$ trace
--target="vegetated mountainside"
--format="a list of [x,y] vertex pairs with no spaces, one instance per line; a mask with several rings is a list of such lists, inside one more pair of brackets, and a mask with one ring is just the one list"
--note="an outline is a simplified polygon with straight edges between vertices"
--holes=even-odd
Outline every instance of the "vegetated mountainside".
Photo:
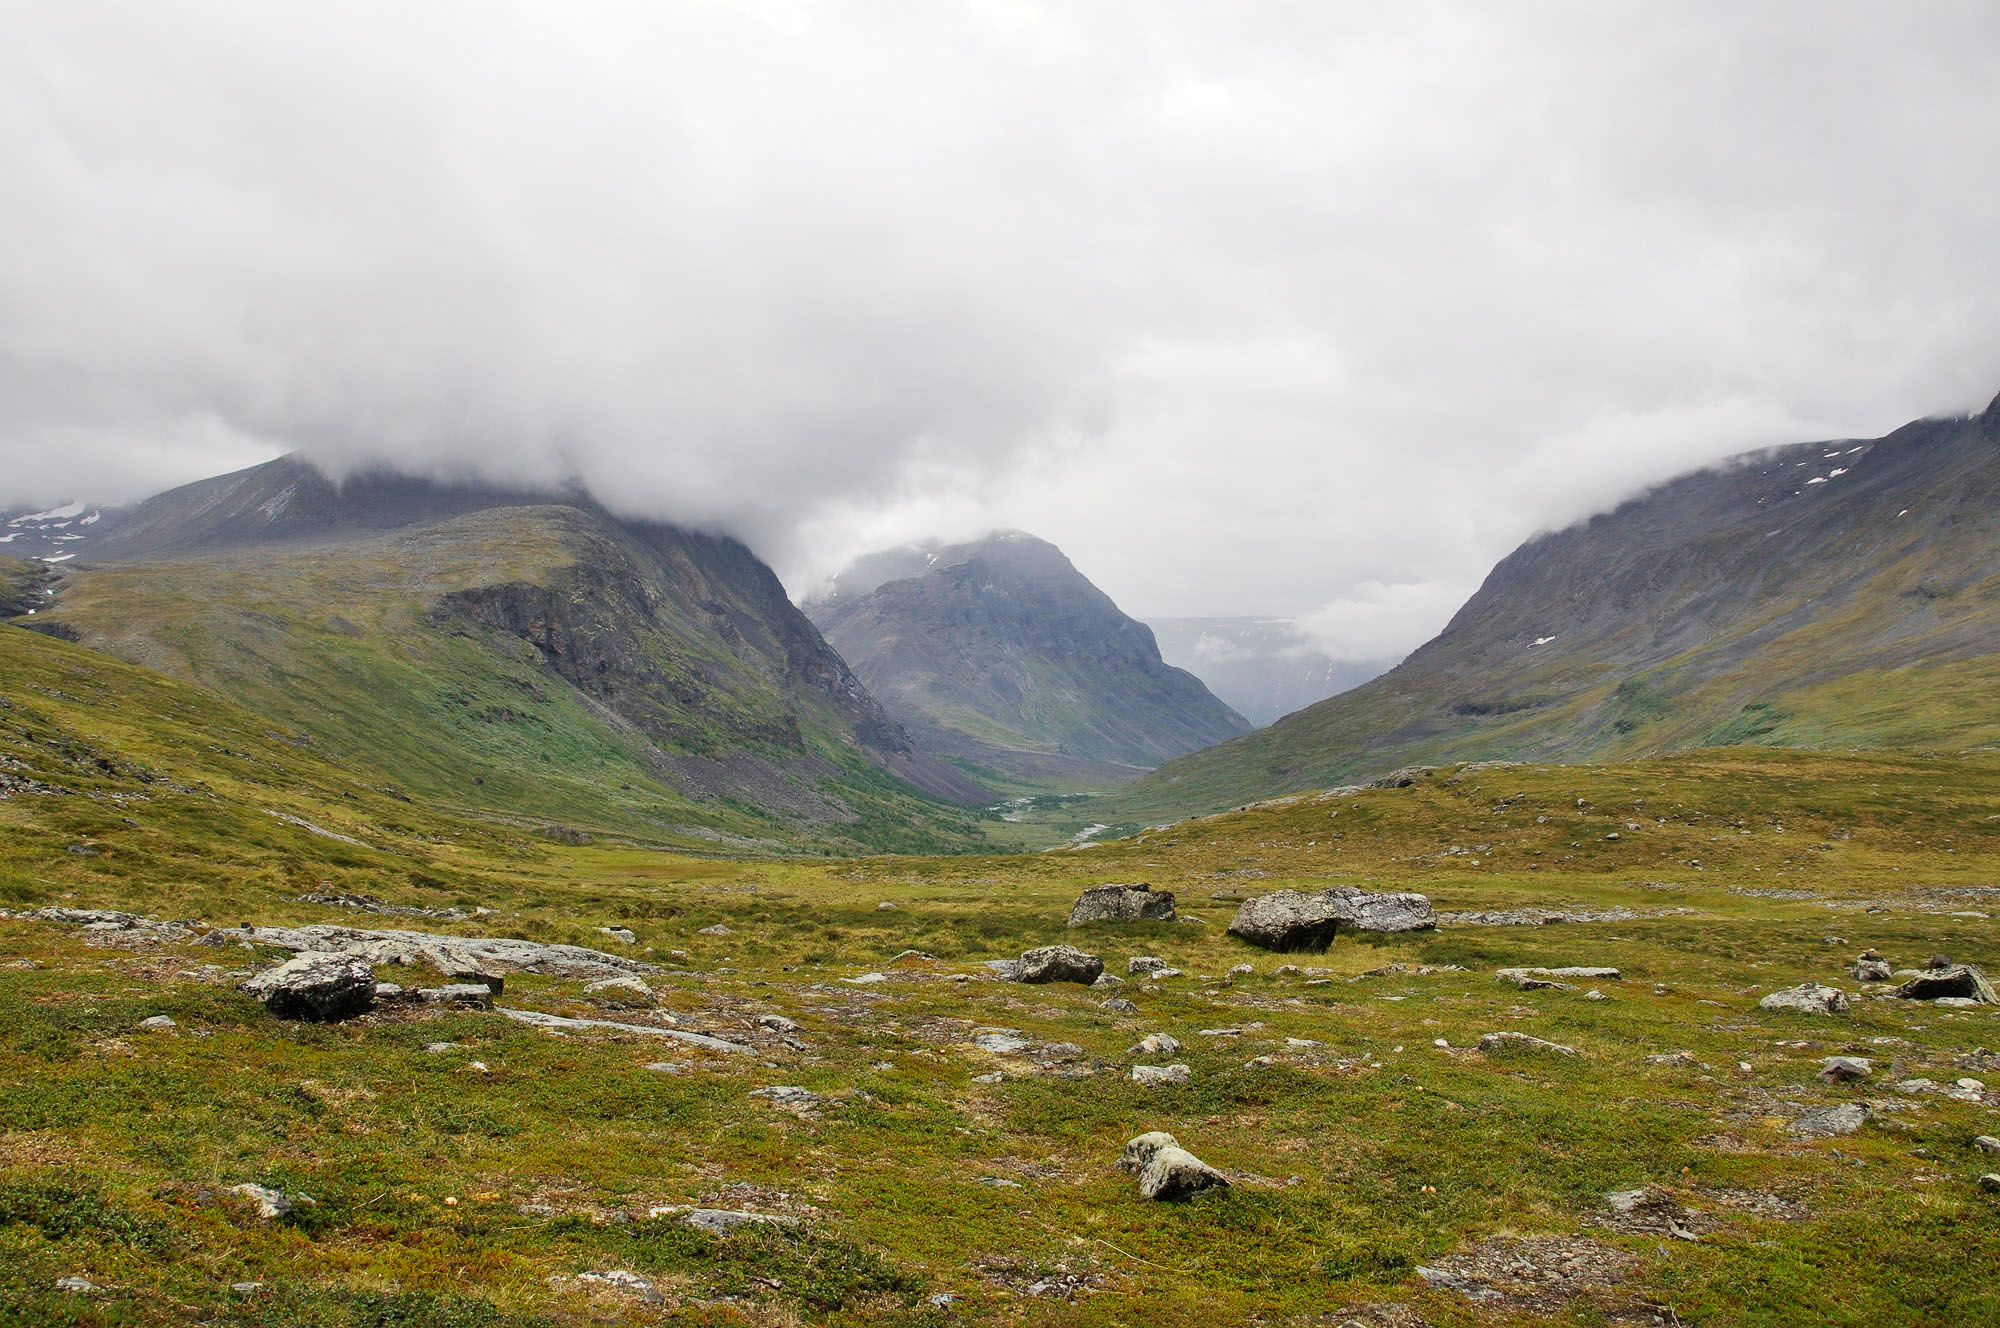
[[405,792],[492,814],[687,842],[887,848],[962,846],[977,839],[970,818],[936,800],[980,801],[984,793],[951,768],[917,750],[789,600],[775,576],[737,541],[660,524],[617,520],[582,494],[530,494],[373,475],[336,486],[308,465],[289,458],[164,494],[133,509],[83,563],[64,563],[57,597],[37,617],[37,626],[224,693],[350,768],[375,771]]
[[1375,678],[1395,665],[1397,659],[1360,660],[1336,659],[1317,646],[1289,619],[1256,617],[1151,618],[1150,622],[1164,660],[1196,675],[1219,698],[1258,727]]
[[1880,439],[1776,448],[1677,479],[1579,526],[1535,537],[1502,561],[1441,634],[1384,676],[1247,736],[1168,765],[1112,801],[1102,818],[1155,819],[1363,777],[1411,762],[1500,758],[1567,760],[1740,744],[1968,749],[2000,740],[2000,400],[1979,416],[1916,421]]
[[1004,532],[964,545],[892,551],[865,559],[835,582],[835,592],[806,606],[834,646],[922,747],[1013,780],[1124,781],[1169,758],[1243,732],[1249,725],[1190,674],[1163,663],[1150,628],[1126,616],[1053,545],[1020,532]]

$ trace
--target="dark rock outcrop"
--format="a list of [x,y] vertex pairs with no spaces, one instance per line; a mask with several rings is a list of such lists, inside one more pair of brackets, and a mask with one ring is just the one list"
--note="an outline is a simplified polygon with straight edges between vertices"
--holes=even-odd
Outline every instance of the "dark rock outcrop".
[[1087,985],[1093,983],[1103,972],[1102,958],[1067,945],[1055,945],[1029,950],[1023,953],[1013,968],[1013,980],[1024,983],[1039,984],[1058,982],[1073,982]]
[[243,982],[239,989],[259,1000],[270,1013],[281,1018],[320,1022],[335,1022],[366,1013],[374,1004],[377,986],[371,966],[357,955],[306,951]]

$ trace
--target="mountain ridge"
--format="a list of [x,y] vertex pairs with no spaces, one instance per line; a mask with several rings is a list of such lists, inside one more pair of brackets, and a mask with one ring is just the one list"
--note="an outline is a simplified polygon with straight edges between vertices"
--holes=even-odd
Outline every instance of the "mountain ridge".
[[1383,676],[1248,735],[1168,764],[1111,801],[1109,814],[1150,820],[1368,777],[1403,764],[1486,759],[1604,759],[1751,741],[1796,745],[1974,744],[2000,736],[1967,697],[2000,699],[2000,398],[1979,415],[1917,420],[1878,439],[1796,444],[1756,451],[1674,478],[1585,521],[1533,537],[1500,561],[1444,630]]

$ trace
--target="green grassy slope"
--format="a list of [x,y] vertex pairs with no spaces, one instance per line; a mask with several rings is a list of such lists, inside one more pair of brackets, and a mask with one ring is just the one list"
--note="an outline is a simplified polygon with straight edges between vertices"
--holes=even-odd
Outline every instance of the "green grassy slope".
[[1789,447],[1674,482],[1580,527],[1535,539],[1502,562],[1442,634],[1389,674],[1254,733],[1178,760],[1108,802],[1102,818],[1144,822],[1377,775],[1402,764],[1474,759],[1589,760],[1733,743],[1978,749],[2000,739],[2000,407],[1972,420],[1922,422],[1874,443]]
[[[74,631],[83,643],[208,687],[401,795],[510,821],[684,844],[950,849],[978,841],[969,816],[919,796],[870,761],[835,707],[770,677],[706,623],[675,618],[671,599],[591,516],[568,507],[519,507],[467,515],[433,526],[304,548],[249,549],[73,570],[45,620]],[[561,636],[550,653],[494,612],[494,597],[531,604]],[[596,666],[612,650],[625,652],[617,669]],[[454,597],[476,597],[463,612]]]
[[[1948,1086],[2000,1029],[1994,1013],[1869,999],[1828,1020],[1759,1011],[1760,993],[1812,978],[1857,990],[1842,969],[1867,944],[1908,965],[1938,950],[2000,970],[1991,913],[2000,861],[2000,760],[1730,750],[1628,764],[1452,769],[1400,789],[1265,805],[1086,851],[1004,857],[723,860],[545,841],[388,797],[212,694],[60,642],[0,628],[0,771],[41,786],[0,796],[0,902],[129,908],[220,923],[334,921],[608,944],[599,925],[630,927],[662,1010],[691,1027],[755,1043],[756,1056],[723,1055],[616,1031],[555,1037],[490,1014],[416,1007],[327,1028],[279,1022],[232,988],[271,951],[100,937],[71,927],[0,917],[0,1320],[51,1324],[482,1328],[625,1323],[902,1325],[1315,1323],[1833,1325],[1992,1321],[2000,1198],[1978,1188],[2000,1105],[1887,1086],[1917,1076]],[[1538,905],[1632,910],[1620,922],[1339,940],[1325,956],[1270,956],[1225,935],[1238,896],[1336,882],[1425,889],[1446,909]],[[1185,976],[1121,987],[1137,1014],[1102,1008],[1103,991],[998,983],[978,961],[1057,940],[1166,959]],[[1232,1189],[1181,1205],[1145,1204],[1111,1164],[1125,1138],[1158,1127],[1233,1176]],[[1075,891],[1108,877],[1175,888],[1188,922],[1064,930]],[[516,975],[502,1003],[629,1022],[654,1020],[559,979]],[[297,899],[323,882],[400,905],[492,908],[477,920],[378,919]],[[1500,965],[1616,964],[1598,1002],[1578,990],[1518,991],[1491,978]],[[706,1236],[650,1211],[688,1203],[794,1216],[800,1226]],[[1416,1274],[1474,1255],[1535,1274],[1477,1302]],[[1191,1083],[1147,1090],[1129,1081],[1129,1049],[1151,1032],[1176,1036]],[[1662,1191],[1695,1241],[1615,1220],[1603,1196],[1643,1185]],[[1877,1108],[1855,1136],[1807,1140],[1786,1129],[1805,1110],[1857,1099]],[[1072,1049],[1042,1059],[978,1050],[973,1031],[996,1026]],[[248,1180],[312,1200],[265,1224],[228,1188]],[[1472,1050],[1489,1030],[1525,1032],[1575,1048],[1576,1057]],[[1838,1088],[1813,1077],[1836,1052],[1871,1057],[1870,1081]],[[775,1084],[807,1087],[820,1104],[796,1115],[749,1093]],[[581,1277],[611,1269],[649,1278],[658,1304]],[[268,816],[269,807],[364,841],[358,849]],[[789,1040],[756,1025],[767,1012],[797,1021]]]

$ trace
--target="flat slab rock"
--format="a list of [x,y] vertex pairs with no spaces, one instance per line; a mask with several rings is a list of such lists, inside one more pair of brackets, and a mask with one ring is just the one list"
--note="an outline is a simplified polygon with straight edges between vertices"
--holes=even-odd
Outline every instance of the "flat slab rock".
[[1808,981],[1795,987],[1768,994],[1759,1001],[1759,1008],[1774,1011],[1789,1011],[1820,1015],[1843,1013],[1848,1009],[1848,998],[1839,989]]
[[1128,884],[1109,883],[1084,890],[1073,907],[1067,925],[1073,928],[1096,922],[1174,921],[1176,917],[1175,896],[1171,891],[1155,891],[1148,883]]
[[712,1050],[746,1054],[754,1052],[753,1047],[698,1033],[676,1029],[604,1020],[556,1016],[541,1012],[510,1007],[499,1007],[498,1012],[511,1019],[537,1027],[558,1031],[586,1031],[600,1029],[668,1038]]
[[1290,953],[1324,951],[1340,929],[1388,933],[1433,929],[1438,921],[1428,897],[1414,893],[1368,893],[1352,887],[1338,886],[1319,892],[1278,891],[1244,901],[1227,929],[1229,933],[1263,948]]
[[1569,1056],[1579,1055],[1575,1048],[1515,1031],[1509,1030],[1486,1033],[1480,1037],[1476,1048],[1479,1052],[1489,1054],[1510,1049],[1534,1051]]
[[300,927],[257,927],[211,932],[210,937],[248,941],[292,950],[353,954],[375,964],[425,965],[452,976],[486,972],[525,972],[562,977],[597,979],[658,971],[653,964],[578,946],[540,943],[518,938],[494,937],[466,937],[409,931],[357,929],[332,925],[315,925]]

